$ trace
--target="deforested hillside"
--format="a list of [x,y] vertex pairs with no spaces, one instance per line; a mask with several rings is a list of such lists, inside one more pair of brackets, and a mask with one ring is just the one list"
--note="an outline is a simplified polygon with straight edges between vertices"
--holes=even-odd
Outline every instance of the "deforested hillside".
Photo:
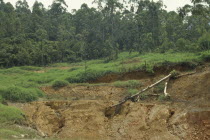
[[28,139],[32,140],[64,140],[153,140],[210,140],[210,21],[210,5],[209,0],[193,0],[176,2],[167,0],[93,0],[87,1],[79,7],[76,6],[83,0],[29,0],[0,0],[0,140]]
[[[140,102],[133,102],[129,101],[123,104],[118,114],[114,114],[115,110],[111,110],[107,111],[107,108],[120,100],[128,94],[126,86],[118,87],[112,83],[104,85],[77,85],[64,87],[59,89],[55,89],[52,87],[43,87],[42,89],[48,96],[51,99],[47,101],[40,101],[22,104],[10,104],[22,109],[26,116],[27,124],[37,130],[38,134],[43,137],[55,137],[59,139],[126,139],[148,139],[169,140],[167,139],[179,140],[184,139],[195,140],[199,139],[206,140],[210,139],[209,127],[210,123],[209,117],[210,113],[209,105],[210,97],[209,91],[210,77],[209,66],[192,75],[186,76],[176,79],[171,80],[169,84],[168,92],[170,95],[170,100],[165,100],[159,97],[148,96],[157,92],[161,97],[164,92],[158,91],[160,87],[152,89],[146,93]],[[138,81],[142,86],[138,87],[138,90],[152,83],[164,75],[162,75],[151,78],[152,77],[145,77]]]

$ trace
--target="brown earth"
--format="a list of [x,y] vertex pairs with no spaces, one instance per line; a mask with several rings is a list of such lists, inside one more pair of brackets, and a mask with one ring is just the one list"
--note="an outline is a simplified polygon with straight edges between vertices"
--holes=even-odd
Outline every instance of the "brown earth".
[[108,74],[104,76],[98,78],[98,79],[91,81],[88,82],[90,83],[110,83],[116,81],[136,80],[138,80],[150,78],[155,78],[161,75],[165,75],[169,73],[173,70],[179,71],[182,72],[193,70],[195,70],[195,66],[189,63],[185,63],[181,64],[173,64],[165,66],[155,66],[153,69],[154,73],[151,73],[145,70],[140,70],[127,72],[119,74]]
[[[25,112],[27,119],[27,123],[38,131],[42,136],[57,137],[61,139],[82,139],[125,140],[205,140],[210,140],[210,69],[207,68],[193,75],[181,77],[182,78],[170,80],[168,92],[171,96],[171,101],[160,101],[147,99],[147,100],[135,103],[130,101],[124,104],[117,115],[112,115],[115,110],[107,110],[107,108],[121,99],[125,96],[125,89],[111,86],[72,86],[66,87],[56,90],[50,87],[44,87],[43,90],[49,95],[55,95],[62,96],[66,100],[42,101],[18,105]],[[146,77],[142,81],[145,86],[155,81],[164,75],[160,75],[154,78]]]

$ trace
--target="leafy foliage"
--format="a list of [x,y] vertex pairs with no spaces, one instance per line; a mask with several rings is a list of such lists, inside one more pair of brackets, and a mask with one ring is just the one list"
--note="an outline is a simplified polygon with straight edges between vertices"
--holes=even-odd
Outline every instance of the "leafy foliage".
[[[131,0],[127,4],[119,0],[93,0],[98,6],[98,8],[91,8],[85,4],[81,5],[80,9],[71,12],[67,12],[67,7],[65,0],[54,0],[49,9],[46,9],[41,2],[37,2],[30,8],[26,0],[19,0],[14,8],[10,3],[7,3],[2,0],[0,3],[0,67],[25,66],[25,65],[40,66],[46,66],[52,63],[69,62],[79,62],[85,60],[104,58],[106,62],[110,62],[114,60],[118,59],[120,52],[124,51],[133,52],[145,53],[158,52],[162,53],[173,52],[195,52],[209,50],[209,34],[210,26],[208,12],[209,14],[209,4],[208,0],[198,1],[192,0],[192,5],[187,5],[179,10],[179,14],[173,11],[169,12],[163,9],[163,5],[160,1],[156,2],[147,0],[141,1]],[[32,67],[22,67],[22,69],[32,71],[36,70]],[[82,77],[95,77],[84,74]],[[192,15],[188,14],[191,11]],[[123,5],[128,5],[127,7]]]

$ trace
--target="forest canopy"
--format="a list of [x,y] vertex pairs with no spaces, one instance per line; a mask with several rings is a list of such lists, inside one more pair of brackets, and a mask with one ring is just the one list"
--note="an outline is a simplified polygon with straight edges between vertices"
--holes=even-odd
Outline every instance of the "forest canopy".
[[44,66],[51,63],[64,62],[76,62],[91,59],[106,58],[110,60],[116,59],[120,51],[127,51],[131,52],[136,51],[140,53],[157,52],[162,53],[169,52],[196,52],[210,50],[210,4],[209,0],[191,0],[192,4],[181,7],[176,11],[169,11],[164,10],[164,4],[160,1],[156,2],[148,0],[131,0],[127,3],[116,0],[93,0],[98,4],[98,8],[92,8],[85,4],[81,5],[80,9],[68,13],[67,6],[64,0],[54,0],[47,10],[42,3],[36,1],[31,9],[26,0],[18,0],[15,7],[10,3],[5,3],[4,0],[0,0],[0,67],[7,67],[29,65]]

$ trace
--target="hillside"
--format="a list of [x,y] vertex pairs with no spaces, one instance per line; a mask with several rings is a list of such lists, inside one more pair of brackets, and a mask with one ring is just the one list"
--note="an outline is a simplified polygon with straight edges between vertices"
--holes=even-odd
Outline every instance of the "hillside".
[[[205,52],[205,58],[203,54],[190,54],[186,55],[182,54],[155,54],[140,55],[136,53],[129,55],[129,53],[122,53],[118,59],[109,63],[104,62],[104,60],[93,60],[82,63],[66,64],[58,64],[47,67],[16,67],[5,70],[1,70],[1,94],[6,104],[21,109],[25,119],[21,119],[14,124],[7,120],[8,124],[2,124],[5,129],[1,129],[0,137],[3,138],[39,138],[76,139],[158,139],[162,140],[173,139],[177,140],[189,138],[193,140],[200,139],[209,139],[209,100],[210,69],[209,64],[206,60],[207,52]],[[138,91],[148,86],[169,74],[172,70],[176,70],[183,74],[196,71],[193,75],[186,76],[176,79],[171,79],[169,83],[168,92],[171,96],[170,100],[163,99],[163,91],[164,85],[160,84],[142,95],[142,100],[139,102],[133,102],[129,101],[124,104],[116,115],[114,110],[107,110],[108,107],[117,103],[125,97],[134,94]],[[21,93],[25,91],[34,95],[38,87],[41,96],[36,96],[35,102],[24,103],[27,96]],[[73,83],[63,85],[59,83],[66,80],[72,82],[76,75],[77,81],[86,79],[85,83]],[[12,88],[22,89],[20,90],[15,90],[18,97],[14,96]],[[157,94],[160,96],[148,96],[151,94]],[[10,94],[11,96],[4,96],[4,94]],[[167,55],[167,61],[163,58]],[[87,75],[82,75],[85,71]],[[14,118],[18,117],[18,112]],[[80,75],[88,77],[80,77]],[[59,80],[58,84],[54,84]]]

